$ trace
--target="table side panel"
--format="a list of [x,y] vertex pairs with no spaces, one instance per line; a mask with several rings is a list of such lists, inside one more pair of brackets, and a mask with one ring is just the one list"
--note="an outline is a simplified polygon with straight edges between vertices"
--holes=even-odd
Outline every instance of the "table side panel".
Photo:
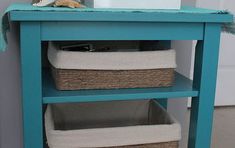
[[42,22],[41,24],[42,28],[41,32],[42,40],[58,40],[56,41],[63,40],[203,40],[203,31],[204,23],[160,23],[138,22]]

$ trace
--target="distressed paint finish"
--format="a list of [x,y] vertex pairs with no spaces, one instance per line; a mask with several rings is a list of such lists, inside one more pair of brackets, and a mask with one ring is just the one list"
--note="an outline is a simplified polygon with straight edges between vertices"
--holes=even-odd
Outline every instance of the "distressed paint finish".
[[40,27],[40,23],[36,22],[20,22],[20,31],[21,57],[22,79],[22,90],[23,94],[22,98],[23,104],[23,124],[24,144],[24,148],[43,148],[43,133],[42,110],[42,95],[41,72],[41,50]]
[[218,62],[219,52],[220,34],[221,28],[221,24],[205,23],[204,36],[204,40],[198,42],[196,49],[195,59],[194,80],[194,87],[199,90],[199,96],[192,99],[192,107],[190,123],[189,144],[189,148],[210,148],[211,140],[211,135],[213,119],[214,101],[215,97],[215,93],[217,73]]

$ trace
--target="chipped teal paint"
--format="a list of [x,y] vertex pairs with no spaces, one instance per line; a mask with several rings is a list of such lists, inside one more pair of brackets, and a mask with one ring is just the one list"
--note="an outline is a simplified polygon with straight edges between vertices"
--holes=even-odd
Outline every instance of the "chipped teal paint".
[[22,79],[22,91],[23,97],[22,95],[23,103],[23,120],[24,148],[43,148],[43,136],[42,103],[42,99],[41,64],[41,49],[40,28],[40,24],[36,22],[20,22],[20,29],[21,33],[20,37],[21,51],[21,57]]
[[[73,102],[103,101],[114,100],[129,100],[149,98],[160,98],[164,105],[166,99],[185,97],[193,97],[189,139],[188,148],[209,148],[210,144],[215,90],[220,31],[220,27],[223,22],[232,22],[232,15],[227,14],[167,14],[163,13],[159,14],[155,13],[111,13],[99,12],[95,13],[87,12],[78,13],[72,12],[36,12],[14,11],[9,14],[12,21],[19,21],[21,25],[21,45],[23,92],[23,107],[24,129],[24,148],[43,148],[42,104]],[[41,41],[54,40],[89,40],[113,40],[117,39],[124,40],[133,40],[137,39],[144,40],[154,39],[163,40],[200,40],[197,47],[195,65],[195,71],[193,83],[188,79],[178,74],[176,76],[176,83],[173,87],[163,88],[131,89],[107,90],[57,91],[52,84],[48,76],[48,71],[42,78],[41,71]]]

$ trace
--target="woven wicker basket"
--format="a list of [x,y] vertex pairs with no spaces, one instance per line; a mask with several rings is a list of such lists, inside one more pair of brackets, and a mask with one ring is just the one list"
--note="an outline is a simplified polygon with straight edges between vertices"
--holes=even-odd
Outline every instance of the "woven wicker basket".
[[[176,142],[166,142],[162,143],[150,144],[136,145],[124,146],[110,147],[108,148],[178,148],[179,146],[179,142],[175,141]],[[103,148],[105,148],[104,146]]]
[[178,148],[178,144],[181,137],[181,128],[179,123],[170,115],[154,100],[139,100],[137,101],[118,101],[100,102],[80,103],[58,104],[49,105],[45,114],[45,123],[47,142],[50,148],[80,148],[78,147],[87,148],[159,148]]
[[174,81],[174,69],[162,69],[140,70],[75,70],[61,69],[57,69],[52,66],[51,65],[52,73],[56,86],[56,88],[60,90],[68,90],[91,89],[109,89],[124,88],[128,88],[161,87],[165,87],[172,86]]
[[54,78],[57,89],[62,90],[96,89],[106,89],[129,88],[159,87],[168,87],[173,85],[174,79],[174,69],[176,68],[175,51],[174,49],[165,50],[149,51],[125,52],[90,52],[68,51],[57,49],[60,48],[52,45],[54,44],[49,44],[48,57],[49,61],[51,64],[52,74]]

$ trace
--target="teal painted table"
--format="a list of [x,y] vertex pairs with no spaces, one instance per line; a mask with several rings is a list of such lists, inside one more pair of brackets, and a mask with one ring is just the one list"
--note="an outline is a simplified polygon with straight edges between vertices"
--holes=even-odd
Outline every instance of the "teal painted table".
[[[11,21],[18,21],[20,25],[21,61],[22,59],[23,109],[24,131],[24,148],[43,148],[43,104],[75,102],[118,100],[143,99],[152,98],[160,98],[162,103],[171,98],[192,97],[192,109],[190,123],[189,144],[188,148],[209,148],[211,141],[211,135],[217,71],[221,26],[223,23],[232,21],[232,15],[228,14],[211,14],[163,13],[153,12],[149,13],[115,12],[66,12],[36,11],[11,11],[10,16]],[[41,41],[60,41],[62,40],[198,40],[195,56],[195,60],[194,77],[193,81],[177,73],[176,76],[176,81],[173,87],[163,88],[128,89],[108,90],[92,90],[70,91],[57,91],[52,83],[50,76],[46,70],[42,69],[41,58]]]

